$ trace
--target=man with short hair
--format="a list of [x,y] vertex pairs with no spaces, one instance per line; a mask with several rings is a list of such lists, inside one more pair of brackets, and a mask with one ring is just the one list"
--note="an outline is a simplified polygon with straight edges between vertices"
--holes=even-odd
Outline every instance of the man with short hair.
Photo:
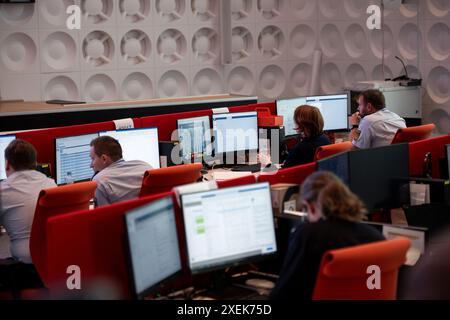
[[13,258],[30,265],[32,262],[29,249],[29,244],[31,229],[38,197],[41,190],[56,187],[55,181],[36,171],[36,150],[28,141],[17,139],[11,142],[5,150],[5,166],[7,179],[0,183],[0,222],[6,229],[10,238],[10,248]]
[[372,89],[364,92],[359,96],[358,105],[359,103],[358,111],[360,111],[353,114],[350,121],[352,125],[359,127],[357,128],[353,128],[350,135],[353,145],[355,149],[363,149],[390,145],[398,129],[406,127],[405,120],[393,112],[389,111],[386,107],[385,102],[385,97],[381,91]]
[[95,197],[96,206],[100,206],[110,204],[121,201],[133,199],[138,197],[141,189],[142,181],[145,171],[153,168],[146,162],[137,160],[125,161],[122,156],[122,149],[119,142],[115,139],[109,136],[101,136],[91,141],[90,147],[91,166],[96,173],[92,180],[97,181],[97,187]]

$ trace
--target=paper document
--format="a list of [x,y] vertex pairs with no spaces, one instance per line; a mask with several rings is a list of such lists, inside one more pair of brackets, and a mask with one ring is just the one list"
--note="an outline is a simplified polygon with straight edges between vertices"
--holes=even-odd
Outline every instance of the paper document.
[[134,124],[133,119],[129,118],[125,118],[127,119],[122,119],[114,120],[114,122],[116,130],[121,130],[130,129],[134,128]]
[[213,108],[212,110],[213,114],[216,114],[229,113],[229,109],[227,107],[224,107],[220,108]]
[[238,178],[245,176],[252,175],[252,172],[250,171],[239,172],[233,171],[214,171],[212,175],[215,181],[216,180],[226,180]]
[[411,242],[411,246],[407,254],[407,259],[405,263],[407,265],[413,266],[419,259],[421,254],[424,254],[425,250],[425,233],[422,231],[384,225],[383,228],[383,234],[385,238],[389,240],[398,237],[404,237],[409,238]]
[[411,183],[410,184],[410,205],[414,206],[416,205],[420,205],[430,203],[430,186],[427,184],[417,184],[413,182]]

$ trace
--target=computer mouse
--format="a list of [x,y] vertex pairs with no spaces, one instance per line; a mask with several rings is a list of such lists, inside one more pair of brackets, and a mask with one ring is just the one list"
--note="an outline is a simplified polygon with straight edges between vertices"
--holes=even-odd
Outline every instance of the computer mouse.
[[249,279],[245,281],[246,285],[251,286],[257,288],[266,289],[270,290],[271,289],[275,286],[274,282],[268,280],[262,279]]

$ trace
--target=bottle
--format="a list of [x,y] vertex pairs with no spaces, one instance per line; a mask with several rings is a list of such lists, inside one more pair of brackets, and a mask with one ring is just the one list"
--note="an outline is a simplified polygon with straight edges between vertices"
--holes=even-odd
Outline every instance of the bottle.
[[73,184],[74,182],[72,175],[70,171],[69,170],[66,174],[65,181],[66,184]]

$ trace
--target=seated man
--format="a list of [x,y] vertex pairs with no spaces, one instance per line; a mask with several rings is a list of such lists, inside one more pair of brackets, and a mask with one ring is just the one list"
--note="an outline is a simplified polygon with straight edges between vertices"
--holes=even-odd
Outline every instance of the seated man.
[[358,109],[359,111],[352,115],[350,123],[355,126],[358,125],[357,129],[355,128],[351,130],[350,138],[353,142],[354,149],[363,149],[390,145],[398,129],[406,127],[405,120],[396,114],[388,110],[385,105],[385,98],[382,92],[378,90],[367,90],[360,95],[358,102],[359,106]]
[[90,157],[92,158],[91,166],[96,173],[92,180],[97,181],[97,187],[95,197],[96,206],[100,206],[110,204],[121,201],[133,199],[139,196],[143,178],[145,171],[153,168],[150,165],[143,161],[136,160],[126,161],[122,158],[122,148],[117,140],[109,136],[101,136],[91,141]]
[[29,249],[30,234],[38,196],[41,190],[56,187],[55,181],[36,171],[36,150],[30,143],[25,141],[16,139],[11,142],[5,150],[6,170],[7,179],[1,182],[0,187],[0,202],[1,206],[0,215],[0,224],[4,225],[10,238],[10,249],[13,258],[30,265],[32,262]]

